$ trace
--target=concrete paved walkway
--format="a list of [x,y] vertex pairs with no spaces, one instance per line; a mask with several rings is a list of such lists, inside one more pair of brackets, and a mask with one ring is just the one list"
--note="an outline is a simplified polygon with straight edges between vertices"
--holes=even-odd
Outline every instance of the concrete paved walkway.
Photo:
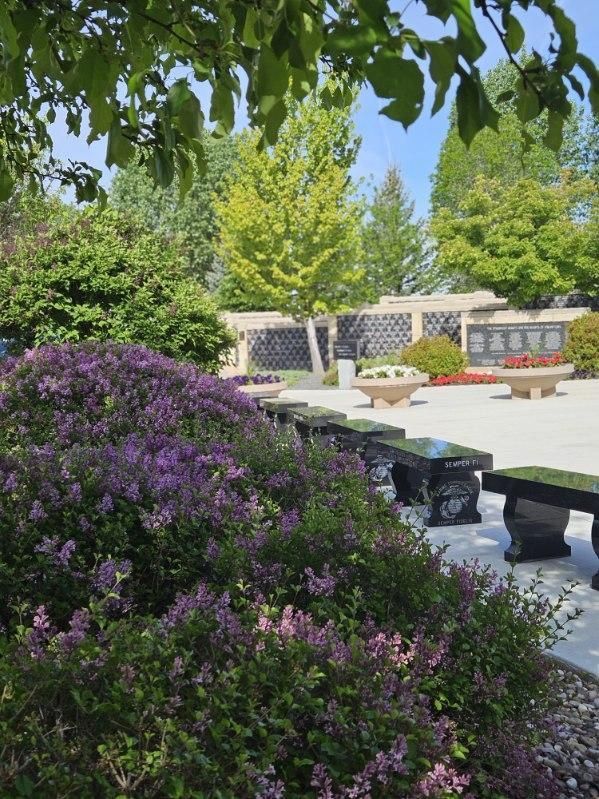
[[[563,382],[558,387],[558,396],[539,401],[510,400],[508,387],[503,385],[427,388],[418,391],[410,408],[377,410],[370,408],[368,398],[358,391],[324,390],[288,390],[286,395],[345,412],[349,418],[365,418],[383,421],[405,428],[407,437],[431,436],[493,452],[495,468],[535,465],[553,467],[599,475],[599,380]],[[515,573],[521,584],[526,584],[540,566],[543,571],[544,588],[549,596],[556,597],[562,585],[576,580],[580,583],[574,590],[574,603],[585,611],[574,624],[570,637],[556,646],[555,654],[599,677],[599,592],[590,588],[590,579],[599,566],[590,541],[592,516],[572,511],[565,539],[572,547],[572,557],[517,565]],[[483,519],[482,524],[430,529],[428,536],[433,543],[450,545],[448,556],[459,561],[476,557],[505,574],[509,568],[503,559],[503,552],[510,540],[502,519],[503,497],[481,491],[479,506]]]

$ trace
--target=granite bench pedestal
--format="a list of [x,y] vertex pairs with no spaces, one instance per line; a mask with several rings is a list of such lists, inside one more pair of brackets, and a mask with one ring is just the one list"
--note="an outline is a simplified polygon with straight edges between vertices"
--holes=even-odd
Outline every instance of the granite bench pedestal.
[[411,439],[394,439],[380,441],[381,446],[393,463],[391,478],[397,492],[397,500],[409,505],[427,505],[423,516],[425,524],[430,527],[478,523],[482,520],[477,505],[480,489],[480,482],[475,472],[492,467],[493,456],[488,453],[435,438],[415,438]]
[[389,459],[387,452],[382,446],[380,441],[398,438],[405,438],[405,430],[385,423],[364,419],[332,420],[328,426],[329,433],[333,435],[336,445],[345,450],[358,453],[365,464],[368,480],[389,499],[394,499],[396,492],[391,481],[391,476],[390,472],[393,464]]
[[321,406],[314,406],[290,409],[288,413],[289,420],[293,422],[300,436],[305,439],[311,438],[324,445],[331,443],[332,437],[329,433],[328,428],[329,422],[346,419],[346,414]]
[[308,407],[308,402],[278,397],[276,398],[263,398],[258,402],[266,417],[271,420],[276,428],[280,429],[290,424],[288,412],[293,408]]
[[[599,476],[590,475],[544,467],[532,466],[493,471],[483,473],[482,486],[484,490],[505,495],[506,499],[503,514],[506,527],[512,539],[512,543],[504,553],[505,560],[513,563],[571,556],[571,547],[565,542],[564,537],[571,509],[593,514],[591,537],[594,552],[599,558]],[[591,584],[594,589],[599,590],[599,571],[593,576]]]

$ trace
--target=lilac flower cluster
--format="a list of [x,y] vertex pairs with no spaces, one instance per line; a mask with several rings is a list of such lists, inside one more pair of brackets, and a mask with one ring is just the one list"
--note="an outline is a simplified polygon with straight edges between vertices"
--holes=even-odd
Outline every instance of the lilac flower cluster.
[[191,434],[194,430],[216,428],[222,440],[227,440],[230,430],[249,429],[261,421],[252,399],[232,393],[226,382],[202,373],[191,364],[182,364],[142,346],[94,342],[77,345],[48,345],[26,352],[21,358],[8,358],[0,361],[0,438],[11,444],[55,442],[59,446],[115,440],[132,432]]
[[269,373],[266,374],[256,373],[251,375],[235,375],[226,379],[226,382],[237,387],[239,386],[254,385],[264,385],[282,382],[282,378],[278,375]]

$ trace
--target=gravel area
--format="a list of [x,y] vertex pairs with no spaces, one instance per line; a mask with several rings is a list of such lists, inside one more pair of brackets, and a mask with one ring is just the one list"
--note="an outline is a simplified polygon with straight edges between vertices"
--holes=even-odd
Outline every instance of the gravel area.
[[557,680],[555,684],[556,697],[560,700],[561,706],[552,716],[556,731],[541,746],[538,760],[550,769],[557,778],[562,790],[559,799],[588,799],[588,797],[599,797],[599,682],[581,672],[574,672],[564,666],[556,670]]

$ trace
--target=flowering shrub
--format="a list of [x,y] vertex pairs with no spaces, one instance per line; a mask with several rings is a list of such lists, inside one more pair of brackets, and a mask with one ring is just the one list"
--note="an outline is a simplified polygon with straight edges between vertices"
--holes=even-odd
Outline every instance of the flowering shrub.
[[198,441],[216,438],[227,441],[234,432],[259,423],[255,405],[251,400],[231,390],[222,380],[201,373],[191,364],[181,364],[141,346],[93,342],[78,345],[48,345],[26,352],[23,357],[0,360],[0,446],[5,449],[18,445],[50,443],[62,447],[78,444],[97,444],[116,441],[131,433],[164,433],[193,437]]
[[251,375],[237,375],[227,378],[226,377],[226,382],[230,383],[236,386],[257,385],[277,383],[282,382],[282,378],[278,375],[269,373],[265,374],[256,373]]
[[416,368],[404,365],[391,365],[388,364],[365,369],[360,372],[359,377],[368,379],[387,378],[396,378],[416,376],[421,373]]
[[[19,678],[3,705],[3,717],[13,716],[11,741],[6,740],[0,771],[0,784],[5,784],[18,772],[20,785],[33,785],[44,796],[167,796],[286,797],[356,797],[402,795],[441,797],[465,792],[471,780],[458,757],[463,753],[454,725],[418,696],[427,673],[412,674],[411,664],[419,654],[397,634],[386,634],[356,620],[320,622],[301,610],[218,597],[201,584],[197,591],[180,597],[162,618],[108,624],[99,640],[92,630],[102,618],[81,610],[66,633],[59,633],[41,607],[9,663],[0,664],[0,679],[12,679],[14,667],[20,666]],[[45,714],[52,707],[52,725]]]
[[559,366],[566,362],[561,353],[557,353],[551,356],[536,356],[529,354],[525,354],[520,356],[510,357],[504,359],[503,368],[517,369],[534,368],[542,368]]
[[369,487],[357,458],[274,432],[248,400],[226,384],[139,348],[88,345],[47,348],[2,366],[0,405],[0,593],[1,597],[0,680],[5,689],[0,707],[0,794],[54,796],[200,796],[331,799],[392,796],[510,798],[508,774],[516,753],[530,797],[552,797],[552,787],[536,766],[531,729],[540,724],[547,697],[548,662],[541,653],[562,634],[558,605],[547,604],[534,586],[525,594],[480,566],[451,564]]
[[499,382],[498,377],[492,374],[461,372],[453,375],[440,376],[431,380],[428,385],[435,386],[460,385],[468,385],[491,384]]

